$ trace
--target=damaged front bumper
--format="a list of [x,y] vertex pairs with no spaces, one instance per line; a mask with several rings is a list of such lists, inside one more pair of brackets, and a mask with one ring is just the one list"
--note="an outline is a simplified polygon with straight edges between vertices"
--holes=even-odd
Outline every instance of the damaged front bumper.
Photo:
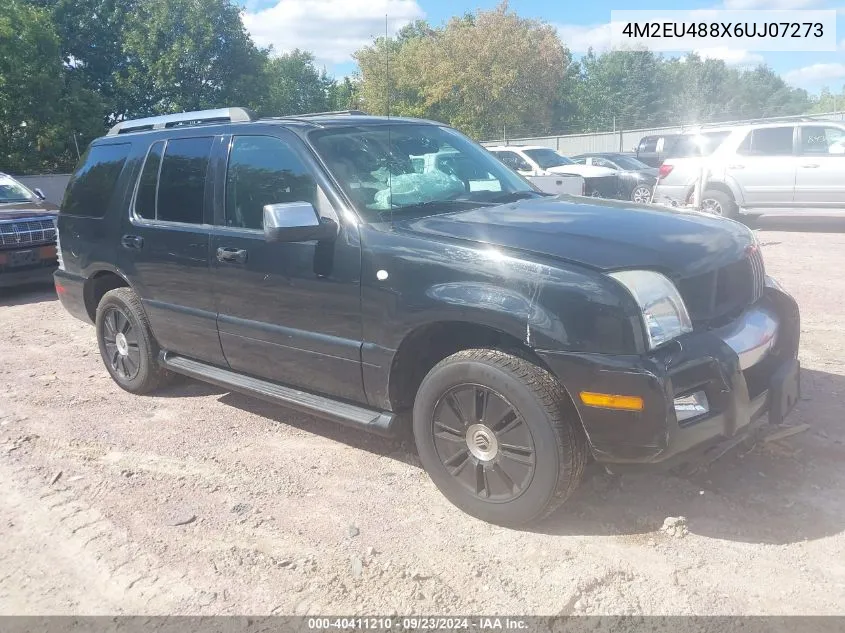
[[[724,328],[684,335],[671,344],[644,356],[617,356],[544,351],[537,351],[569,392],[579,414],[596,459],[616,471],[631,467],[670,467],[692,460],[711,447],[749,431],[755,422],[767,413],[770,422],[780,423],[799,399],[800,371],[797,355],[800,332],[799,309],[794,299],[769,278],[763,298]],[[578,396],[583,391],[640,396],[643,401],[642,411],[607,409],[584,405]]]

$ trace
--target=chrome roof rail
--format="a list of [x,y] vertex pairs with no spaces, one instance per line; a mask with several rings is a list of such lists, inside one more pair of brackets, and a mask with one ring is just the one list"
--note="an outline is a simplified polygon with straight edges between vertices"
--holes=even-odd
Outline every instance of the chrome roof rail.
[[208,123],[237,122],[245,122],[257,120],[255,114],[245,108],[232,107],[188,112],[123,121],[115,125],[108,131],[107,136],[111,136],[130,132],[165,129],[178,126]]

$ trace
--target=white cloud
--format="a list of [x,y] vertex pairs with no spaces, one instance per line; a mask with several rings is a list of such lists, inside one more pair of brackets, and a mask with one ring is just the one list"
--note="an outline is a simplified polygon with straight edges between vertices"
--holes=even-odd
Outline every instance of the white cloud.
[[611,27],[609,22],[605,24],[593,25],[561,24],[556,25],[559,36],[566,47],[571,51],[577,53],[585,53],[591,48],[598,52],[609,50],[611,42]]
[[786,72],[783,76],[784,80],[795,85],[806,85],[835,80],[845,79],[845,64],[841,63],[818,63]]
[[245,26],[259,46],[273,46],[275,53],[283,53],[297,48],[311,51],[320,63],[337,64],[351,61],[352,53],[385,33],[385,15],[388,22],[388,30],[391,35],[415,19],[423,18],[425,14],[416,0],[279,0],[275,5],[256,11],[246,10],[243,17]]
[[752,10],[756,9],[775,10],[793,10],[814,8],[826,4],[825,0],[724,0],[722,4],[722,8],[733,10]]
[[720,47],[716,48],[700,49],[695,51],[702,59],[719,59],[732,66],[743,65],[757,65],[764,62],[764,58],[761,54],[752,53],[747,50],[741,49],[733,49],[726,47]]

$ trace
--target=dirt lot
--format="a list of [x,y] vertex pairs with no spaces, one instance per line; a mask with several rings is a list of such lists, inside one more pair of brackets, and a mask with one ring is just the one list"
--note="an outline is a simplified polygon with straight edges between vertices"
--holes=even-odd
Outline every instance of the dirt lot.
[[[510,614],[845,614],[845,426],[845,234],[760,232],[769,271],[797,296],[802,309],[803,398],[788,424],[809,424],[811,429],[784,440],[741,447],[704,471],[690,476],[648,475],[609,476],[595,469],[569,504],[530,532],[493,527],[459,513],[437,492],[408,446],[375,438],[198,383],[186,382],[153,397],[134,397],[116,388],[101,365],[92,328],[67,316],[48,287],[0,294],[0,583],[0,614],[178,614],[457,613]],[[665,518],[686,516],[688,535],[660,532]]]

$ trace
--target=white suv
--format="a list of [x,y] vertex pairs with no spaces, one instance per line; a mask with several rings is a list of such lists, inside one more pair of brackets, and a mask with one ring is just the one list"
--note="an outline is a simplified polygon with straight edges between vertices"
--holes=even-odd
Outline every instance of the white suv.
[[734,218],[741,213],[754,214],[781,214],[845,212],[845,124],[825,121],[795,121],[752,124],[723,128],[705,128],[681,138],[660,168],[658,181],[654,191],[653,202],[685,204],[691,200],[694,185],[704,170],[708,176],[702,198],[702,210]]

